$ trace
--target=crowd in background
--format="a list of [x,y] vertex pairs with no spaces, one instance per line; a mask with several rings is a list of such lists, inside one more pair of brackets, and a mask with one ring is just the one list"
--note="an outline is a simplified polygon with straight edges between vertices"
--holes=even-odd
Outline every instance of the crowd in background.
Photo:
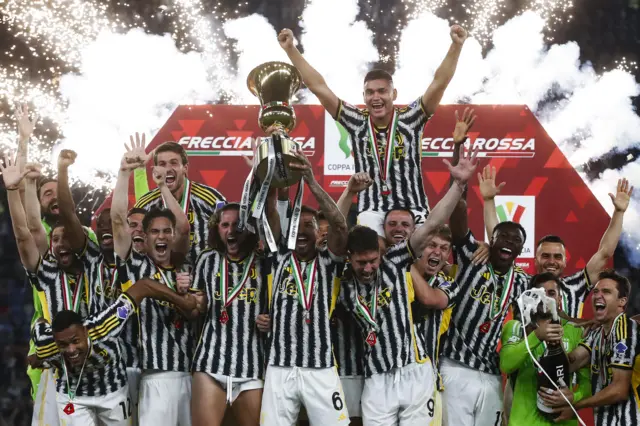
[[[29,424],[31,417],[31,400],[29,390],[29,381],[25,373],[29,333],[29,323],[33,311],[30,287],[26,283],[11,230],[5,190],[1,189],[0,194],[0,381],[0,426]],[[556,42],[577,41],[580,46],[582,59],[592,61],[598,70],[613,67],[616,60],[624,56],[630,61],[640,60],[640,0],[575,0],[572,13],[573,18],[570,23],[560,26],[553,35]],[[301,0],[288,1],[286,6],[272,0],[249,0],[245,7],[246,13],[259,13],[268,17],[274,28],[294,27],[301,15],[305,2]],[[371,17],[376,23],[377,44],[387,43],[383,38],[384,29],[395,26],[394,14],[400,11],[390,12],[394,3],[390,0],[369,0],[361,3],[361,15]],[[638,149],[610,155],[591,165],[592,175],[612,166],[620,167],[624,161],[635,161]],[[619,248],[615,256],[616,269],[628,277],[632,283],[640,281],[640,272],[629,265],[626,254]],[[142,2],[136,7],[143,16],[161,15],[158,9],[161,5],[171,3],[166,0]],[[640,292],[633,291],[629,309],[633,315],[640,310]],[[528,3],[524,0],[517,0],[510,3],[506,13],[512,15]],[[463,14],[462,2],[451,11],[454,16]],[[163,23],[159,19],[156,30],[161,31]]]

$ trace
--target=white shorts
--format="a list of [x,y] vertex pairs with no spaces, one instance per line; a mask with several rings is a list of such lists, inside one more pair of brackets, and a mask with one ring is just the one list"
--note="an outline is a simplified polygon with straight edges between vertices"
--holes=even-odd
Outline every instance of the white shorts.
[[296,425],[301,405],[305,407],[310,424],[327,426],[336,425],[346,425],[350,424],[349,415],[339,377],[335,367],[320,369],[291,367],[287,368],[268,365],[264,386],[261,410],[261,426],[291,426]]
[[139,424],[153,426],[166,425],[191,426],[191,412],[190,408],[191,398],[191,374],[184,372],[169,372],[165,371],[155,372],[143,372],[140,382],[139,397]]
[[[380,237],[385,237],[384,228],[384,219],[387,212],[377,211],[363,211],[357,215],[357,224],[369,227],[375,230]],[[424,224],[426,218],[426,214],[420,211],[415,210],[411,210],[414,215],[416,228]]]
[[57,402],[61,424],[68,426],[92,426],[96,425],[115,426],[128,426],[132,424],[131,413],[131,405],[127,384],[123,388],[104,396],[93,397],[85,396],[76,396],[71,403],[73,404],[73,413],[67,414],[64,410],[70,402],[67,394],[57,393]]
[[345,397],[346,405],[351,418],[362,418],[361,401],[364,385],[364,376],[350,376],[348,377],[340,377],[341,383]]
[[127,380],[132,407],[131,409],[132,413],[132,425],[137,426],[138,424],[139,389],[140,380],[141,376],[141,371],[139,368],[135,368],[127,367],[126,370],[127,376]]
[[501,376],[478,371],[443,357],[440,370],[444,382],[443,401],[443,425],[455,426],[462,425],[476,426],[495,425],[501,425],[503,405],[502,382]]
[[406,426],[422,426],[429,425],[434,416],[434,409],[433,393],[435,388],[433,368],[430,361],[422,363],[413,363],[401,368],[385,373],[373,375],[365,379],[362,401],[362,412],[364,424],[368,426],[389,426],[393,425]]
[[46,426],[59,425],[60,423],[58,411],[55,374],[53,369],[44,369],[42,372],[36,395],[34,401],[34,406],[32,420],[32,426]]
[[231,405],[237,398],[241,392],[257,389],[261,389],[264,387],[264,383],[261,379],[242,378],[238,378],[210,373],[206,373],[210,376],[227,392],[227,403]]

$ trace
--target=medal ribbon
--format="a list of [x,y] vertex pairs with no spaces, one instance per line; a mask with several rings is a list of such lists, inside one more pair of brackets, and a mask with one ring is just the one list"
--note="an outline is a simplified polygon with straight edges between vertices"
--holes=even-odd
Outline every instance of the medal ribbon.
[[[183,211],[185,215],[187,215],[189,210],[189,203],[191,192],[191,183],[189,179],[185,177],[185,181],[183,193],[181,203],[180,201],[181,208]],[[166,202],[163,197],[163,206],[166,210],[167,207]]]
[[223,306],[225,309],[236,298],[246,283],[250,276],[250,272],[254,261],[255,251],[252,251],[244,266],[241,278],[236,286],[230,289],[229,288],[229,284],[228,261],[226,256],[222,256],[219,267],[220,281],[220,290]]
[[494,285],[494,289],[491,296],[490,315],[491,320],[495,320],[497,318],[504,312],[512,290],[515,276],[515,268],[512,266],[505,276],[503,288],[502,293],[499,300],[496,300],[496,294],[499,282],[497,277],[491,264],[487,264]]
[[307,283],[304,282],[300,265],[294,253],[292,251],[290,260],[290,264],[297,287],[298,294],[300,302],[303,307],[307,312],[310,310],[313,297],[313,293],[315,285],[315,281],[317,269],[317,257],[306,267],[307,277]]
[[370,148],[379,171],[380,176],[383,189],[383,191],[388,191],[389,184],[387,180],[389,176],[391,167],[391,160],[395,143],[395,138],[398,121],[398,116],[397,112],[394,108],[391,120],[391,128],[387,140],[384,162],[382,165],[378,150],[378,142],[372,118],[369,116],[368,124],[369,140]]
[[239,232],[243,231],[246,225],[249,206],[250,205],[251,185],[253,180],[254,170],[252,167],[244,183],[241,198],[238,227]]
[[[276,157],[273,142],[268,144],[267,172],[263,182],[262,183],[257,197],[254,202],[252,216],[257,219],[261,218],[267,198],[272,180],[276,167]],[[268,143],[266,140],[264,143]]]
[[377,329],[376,319],[375,321],[377,310],[377,303],[379,287],[377,282],[370,302],[371,308],[369,309],[366,305],[361,302],[359,294],[359,288],[356,282],[356,288],[358,293],[355,298],[356,305],[356,309],[361,313],[367,322],[371,325],[373,329]]
[[63,296],[63,300],[64,304],[66,310],[71,310],[75,312],[79,312],[79,308],[82,297],[81,298],[82,288],[82,275],[76,275],[75,287],[74,291],[71,290],[71,286],[68,275],[64,272],[61,272]]
[[298,234],[299,224],[300,219],[301,215],[302,204],[304,189],[304,182],[300,180],[297,190],[292,213],[291,218],[289,224],[287,246],[289,250],[295,250],[296,243]]
[[169,279],[168,278],[166,274],[165,276],[165,271],[161,268],[156,265],[156,267],[158,271],[162,277],[165,284],[171,289],[175,292],[176,291],[175,284]]
[[[104,289],[103,282],[104,284],[105,269],[112,269],[107,266],[106,267],[104,261],[102,261],[100,265],[99,272],[99,283],[101,288]],[[118,276],[118,272],[117,268],[114,267],[112,273],[110,274],[112,278],[110,286],[112,288],[114,288]]]

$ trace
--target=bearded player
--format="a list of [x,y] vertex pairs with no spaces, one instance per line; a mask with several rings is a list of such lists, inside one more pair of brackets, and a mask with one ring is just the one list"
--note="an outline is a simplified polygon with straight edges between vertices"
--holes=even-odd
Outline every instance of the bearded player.
[[367,172],[375,182],[370,188],[358,196],[358,222],[376,230],[380,236],[384,236],[382,226],[385,213],[397,205],[414,211],[417,225],[423,223],[429,209],[422,181],[421,137],[426,122],[435,112],[449,83],[453,77],[467,33],[461,26],[455,25],[451,27],[452,44],[445,58],[435,73],[433,80],[423,95],[407,108],[396,108],[393,104],[397,97],[391,75],[382,70],[374,70],[365,75],[363,93],[366,110],[361,110],[339,99],[328,86],[322,76],[307,62],[294,45],[293,33],[288,28],[281,31],[277,39],[291,61],[301,74],[304,82],[332,117],[346,129],[351,139],[356,172]]
[[[188,158],[182,146],[174,142],[165,142],[153,151],[153,161],[155,165],[166,169],[166,185],[173,197],[180,205],[183,212],[187,216],[191,227],[190,242],[190,248],[187,258],[188,264],[193,264],[199,253],[206,248],[208,237],[208,221],[218,205],[224,205],[225,199],[216,189],[188,179]],[[167,198],[161,194],[160,188],[156,188],[139,198],[134,207],[149,210],[153,208],[167,207]],[[144,133],[141,138],[136,133],[136,141],[141,147],[145,145]],[[131,144],[135,143],[132,135]]]
[[[639,367],[637,358],[640,354],[639,340],[640,334],[639,324],[627,316],[625,312],[631,293],[631,286],[627,278],[611,270],[602,271],[592,293],[592,301],[595,319],[602,325],[598,328],[591,331],[583,343],[569,354],[571,372],[586,366],[591,366],[591,380],[593,395],[572,404],[576,410],[593,407],[596,426],[622,425],[635,426],[640,424],[640,405],[638,400],[637,387],[640,380],[638,372]],[[555,407],[560,414],[559,420],[574,418],[574,413],[566,404],[559,391],[542,388],[537,394],[548,406]]]
[[[614,209],[609,225],[602,237],[598,250],[590,259],[585,268],[569,276],[562,277],[567,264],[566,250],[563,240],[555,235],[548,235],[537,241],[536,250],[535,265],[538,273],[549,272],[561,278],[562,284],[563,309],[571,318],[581,318],[584,301],[593,287],[592,283],[596,282],[600,273],[613,256],[621,234],[624,214],[628,207],[633,190],[626,178],[618,180],[616,194],[609,193]],[[495,198],[500,192],[505,183],[496,185],[496,167],[486,166],[479,176],[480,188],[484,201],[485,226],[489,235],[498,222],[495,206]]]
[[311,424],[334,425],[345,425],[350,423],[332,351],[330,321],[339,289],[339,283],[335,278],[343,266],[347,231],[346,221],[334,202],[315,179],[309,161],[303,153],[297,151],[296,155],[301,164],[291,163],[290,167],[301,171],[305,181],[329,223],[327,249],[317,249],[317,215],[314,210],[304,207],[301,212],[294,210],[291,221],[299,221],[295,250],[290,250],[283,243],[276,256],[270,304],[271,310],[271,339],[261,409],[261,424],[283,426],[296,424],[301,405],[305,408]]

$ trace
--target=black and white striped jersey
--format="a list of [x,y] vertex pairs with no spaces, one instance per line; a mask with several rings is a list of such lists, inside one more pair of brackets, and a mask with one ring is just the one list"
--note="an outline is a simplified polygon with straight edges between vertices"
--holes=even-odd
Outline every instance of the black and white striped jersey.
[[64,394],[75,391],[75,396],[104,396],[125,386],[127,382],[126,369],[121,353],[119,336],[124,328],[128,318],[135,316],[136,310],[135,302],[127,294],[122,294],[115,302],[106,309],[92,315],[84,320],[84,325],[88,328],[89,348],[83,369],[65,369],[69,375],[68,380],[63,367],[64,360],[59,352],[53,337],[53,333],[50,325],[46,323],[37,323],[33,330],[36,354],[40,359],[49,361],[56,364],[57,392]]
[[593,395],[601,391],[612,383],[614,369],[632,371],[631,383],[628,398],[621,403],[594,408],[595,425],[600,426],[620,425],[631,426],[636,426],[640,424],[640,364],[638,360],[640,353],[639,339],[640,335],[640,328],[637,323],[622,312],[615,320],[610,331],[601,327],[590,332],[582,345],[590,351],[591,357],[591,379]]
[[42,306],[43,316],[50,323],[57,313],[63,310],[72,310],[78,313],[83,317],[89,316],[89,298],[92,297],[84,270],[81,270],[75,273],[68,273],[60,268],[54,256],[49,251],[45,255],[41,256],[35,272],[27,271],[27,275],[31,284],[38,292]]
[[[471,262],[471,257],[479,245],[470,230],[463,240],[454,250],[457,267],[457,274],[455,280],[457,284],[457,294],[453,298],[454,308],[446,336],[442,340],[441,355],[465,365],[473,369],[492,374],[500,375],[497,347],[501,336],[502,326],[511,306],[527,288],[530,278],[520,267],[514,266],[511,273],[501,275],[496,273],[494,282],[489,265],[476,265]],[[511,282],[511,291],[504,301],[504,307],[495,318],[491,318],[492,295],[497,284],[496,297],[498,301],[508,283]]]
[[[330,319],[339,293],[339,272],[343,270],[344,259],[337,257],[326,248],[318,251],[316,257],[308,261],[299,260],[293,251],[282,245],[276,255],[273,274],[273,288],[270,292],[270,307],[272,323],[272,331],[269,351],[268,364],[283,367],[328,368],[335,365],[332,348]],[[305,289],[309,290],[306,295],[301,292],[294,268],[298,270]],[[308,295],[312,295],[308,311],[303,308],[304,299],[309,300]]]
[[[190,236],[191,246],[189,254],[187,258],[187,262],[193,265],[199,253],[207,247],[208,241],[208,222],[209,218],[215,211],[219,204],[224,204],[225,200],[224,196],[216,189],[197,182],[185,180],[185,184],[190,186],[186,192],[190,194],[188,198],[189,202],[187,217],[191,227],[191,232]],[[157,188],[141,196],[136,202],[135,207],[142,208],[149,210],[153,208],[160,208],[164,207],[164,202],[161,194],[159,188]]]
[[561,279],[563,287],[564,296],[564,304],[563,308],[568,315],[573,318],[580,318],[582,315],[583,304],[593,287],[588,275],[586,268],[585,268],[569,276],[563,277]]
[[[390,157],[389,175],[387,179],[390,195],[383,195],[379,163],[384,170],[386,148],[386,142],[390,137],[392,122],[387,129],[377,129],[370,121],[368,112],[342,101],[337,114],[337,120],[350,135],[356,173],[367,172],[373,180],[373,185],[358,194],[358,211],[389,211],[393,206],[400,206],[427,214],[429,210],[427,198],[424,191],[422,172],[422,136],[425,125],[429,118],[419,98],[409,106],[395,109],[397,116],[397,124],[393,146],[393,152]],[[377,148],[372,148],[376,143],[371,140],[370,127],[376,134],[376,138],[379,142]],[[381,159],[376,162],[375,156]]]
[[453,301],[456,291],[456,285],[454,280],[441,272],[434,277],[427,278],[427,281],[431,287],[440,289],[446,293],[449,298],[449,304],[445,310],[428,309],[417,300],[414,300],[412,304],[413,316],[415,320],[417,334],[424,336],[426,352],[432,362],[433,368],[438,376],[437,386],[439,390],[443,390],[443,385],[439,375],[439,366],[440,338],[447,330],[454,304]]
[[364,376],[365,344],[365,338],[362,334],[358,325],[351,314],[347,311],[342,303],[338,303],[336,306],[332,316],[332,324],[333,350],[338,366],[338,373],[340,377],[349,377]]
[[[391,247],[382,258],[377,274],[378,278],[375,284],[368,285],[358,282],[350,268],[346,270],[341,282],[342,291],[340,301],[355,319],[360,328],[362,335],[367,341],[365,345],[365,375],[368,377],[374,374],[385,373],[395,368],[400,368],[414,362],[422,363],[428,361],[425,344],[423,336],[416,333],[411,305],[414,299],[413,283],[409,270],[414,258],[408,240]],[[375,326],[366,320],[367,311],[375,322]],[[371,333],[375,333],[374,339]]]
[[[191,363],[196,344],[196,339],[195,335],[196,327],[195,323],[182,318],[172,304],[158,300],[147,298],[141,302],[139,309],[139,338],[138,347],[139,365],[142,370],[152,369],[166,371],[177,371],[186,372],[190,371]],[[133,285],[142,278],[151,278],[175,290],[175,270],[161,268],[148,256],[131,249],[128,258],[124,261],[116,255],[116,265],[122,265],[126,268],[127,278]]]
[[265,342],[266,336],[257,329],[256,320],[259,314],[268,312],[268,289],[271,278],[271,262],[269,258],[260,257],[254,252],[239,261],[233,261],[226,258],[225,254],[212,250],[205,250],[199,256],[194,269],[193,289],[205,292],[208,300],[207,311],[201,338],[195,353],[192,370],[228,376],[236,378],[263,378],[265,366]]

